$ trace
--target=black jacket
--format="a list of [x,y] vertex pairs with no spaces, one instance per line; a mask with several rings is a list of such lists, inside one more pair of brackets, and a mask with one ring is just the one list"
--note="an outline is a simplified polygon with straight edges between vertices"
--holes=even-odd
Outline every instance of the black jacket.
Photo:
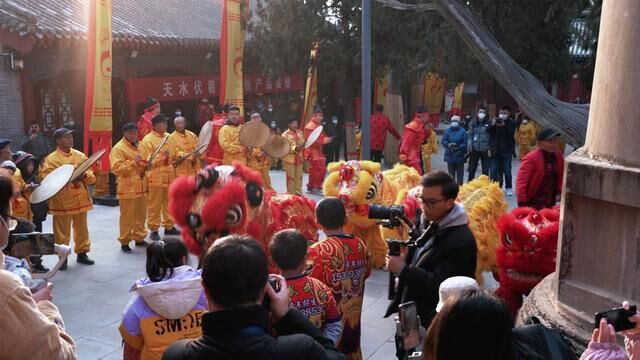
[[490,135],[490,142],[489,146],[492,158],[496,154],[515,154],[515,141],[514,136],[516,128],[515,120],[508,118],[505,122],[505,126],[490,125],[488,131]]
[[329,339],[323,337],[320,330],[295,309],[291,309],[274,327],[278,337],[273,337],[269,332],[269,314],[261,305],[253,305],[204,314],[202,320],[203,336],[196,340],[181,340],[171,345],[164,353],[162,360],[211,359],[302,359],[306,360],[325,359],[345,359]]
[[444,228],[439,231],[434,238],[430,239],[425,245],[422,251],[417,251],[415,255],[419,257],[413,261],[414,265],[404,267],[400,274],[401,281],[405,282],[406,286],[402,302],[414,301],[423,326],[427,329],[435,314],[435,309],[439,299],[439,285],[448,278],[455,276],[464,276],[475,278],[477,250],[475,240],[467,224]]

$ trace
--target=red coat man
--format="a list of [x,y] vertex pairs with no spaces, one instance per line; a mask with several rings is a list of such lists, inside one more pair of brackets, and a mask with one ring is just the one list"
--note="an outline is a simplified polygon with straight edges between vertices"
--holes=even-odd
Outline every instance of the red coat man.
[[145,104],[145,109],[143,114],[141,115],[136,124],[138,129],[138,138],[140,142],[144,137],[146,135],[152,131],[153,127],[151,122],[152,118],[159,114],[161,110],[160,108],[160,104],[157,99],[153,98],[147,98]]
[[554,206],[557,201],[559,201],[562,189],[564,166],[564,161],[562,153],[558,149],[557,139],[559,135],[555,130],[549,129],[545,129],[540,131],[537,137],[537,148],[526,155],[523,159],[516,178],[516,191],[518,206],[528,206],[539,210],[545,208]]
[[[332,137],[326,137],[323,131],[317,140],[308,148],[304,149],[304,156],[309,165],[309,178],[307,186],[307,192],[322,194],[322,186],[326,172],[326,159],[323,150],[323,145],[332,141]],[[316,105],[311,119],[305,126],[303,131],[305,140],[308,139],[312,132],[319,126],[321,126],[323,115],[321,108]]]
[[422,158],[421,147],[422,144],[429,139],[432,130],[426,127],[430,118],[425,106],[420,106],[413,120],[405,125],[399,152],[399,161],[408,166],[415,168],[419,174],[423,174],[421,159]]
[[384,109],[383,105],[376,105],[376,111],[371,118],[370,150],[371,152],[370,156],[372,161],[380,162],[386,143],[386,135],[389,131],[397,140],[401,140],[401,136],[391,123],[388,117],[383,114]]
[[211,139],[207,148],[206,155],[204,159],[208,165],[214,164],[218,165],[222,165],[224,152],[219,143],[218,139],[218,135],[219,131],[224,125],[227,120],[227,116],[225,112],[220,113],[215,113],[211,121],[212,125]]

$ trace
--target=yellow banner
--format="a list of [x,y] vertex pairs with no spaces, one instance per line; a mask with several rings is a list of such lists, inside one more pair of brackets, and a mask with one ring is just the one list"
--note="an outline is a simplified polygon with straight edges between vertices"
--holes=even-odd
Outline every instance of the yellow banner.
[[384,76],[378,77],[375,85],[374,100],[374,107],[379,104],[387,107],[387,99],[386,101],[388,90],[388,86],[390,79],[390,74],[388,71]]
[[313,113],[313,109],[317,102],[317,71],[316,62],[319,46],[319,42],[314,42],[312,48],[310,55],[311,64],[308,73],[305,90],[304,106],[302,120],[301,128],[305,124],[311,119]]
[[[111,80],[112,76],[112,13],[111,0],[90,0],[90,6],[88,36],[87,67],[85,94],[83,138],[84,152],[89,155],[99,150],[111,148],[112,114]],[[109,170],[109,161],[102,161],[97,165],[104,170]]]
[[427,107],[429,113],[434,114],[438,114],[442,111],[442,107],[444,99],[445,89],[445,83],[444,79],[440,77],[436,74],[428,73],[425,78],[424,84],[424,95],[423,97],[424,103]]
[[221,80],[220,103],[223,104],[227,103],[236,105],[240,107],[241,116],[244,114],[243,83],[243,57],[245,38],[245,30],[243,24],[243,20],[245,16],[241,10],[248,9],[249,4],[249,0],[225,0],[224,3],[220,53],[221,61]]
[[458,111],[462,109],[463,98],[464,82],[460,82],[456,87],[454,91],[454,99],[452,109]]

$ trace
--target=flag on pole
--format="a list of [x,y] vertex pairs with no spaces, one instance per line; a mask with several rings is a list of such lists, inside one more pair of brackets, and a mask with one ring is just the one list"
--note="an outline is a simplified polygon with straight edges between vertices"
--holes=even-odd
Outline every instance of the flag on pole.
[[374,101],[373,103],[374,107],[379,104],[387,107],[387,100],[388,86],[390,79],[390,72],[388,72],[383,76],[379,76],[375,84],[374,91]]
[[[111,17],[112,13],[111,0],[90,0],[88,36],[87,68],[85,94],[83,137],[85,154],[90,155],[102,149],[110,150],[112,137],[112,102],[111,89],[112,67],[112,24]],[[98,170],[109,171],[110,166],[107,153],[98,162]]]
[[455,115],[461,115],[462,113],[463,97],[464,86],[464,82],[459,82],[454,91],[454,96],[452,114]]
[[244,114],[243,83],[243,57],[245,38],[245,32],[246,14],[243,10],[249,9],[249,0],[225,0],[223,10],[220,52],[220,80],[221,87],[219,100],[221,105],[227,103],[237,105],[240,109],[241,116]]
[[310,54],[310,66],[308,73],[305,90],[304,107],[303,111],[301,129],[311,118],[313,113],[313,109],[317,102],[317,68],[316,63],[319,46],[319,42],[314,42]]
[[424,102],[430,114],[430,118],[434,128],[439,125],[440,115],[442,108],[445,92],[445,83],[444,79],[433,73],[428,73],[425,78],[424,85]]

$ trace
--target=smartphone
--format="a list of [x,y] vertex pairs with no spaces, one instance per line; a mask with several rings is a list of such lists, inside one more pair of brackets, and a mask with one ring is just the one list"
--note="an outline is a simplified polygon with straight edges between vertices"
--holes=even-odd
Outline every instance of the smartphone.
[[406,351],[412,349],[418,346],[420,341],[420,333],[419,331],[420,325],[418,320],[416,303],[412,301],[405,303],[399,305],[399,316],[400,326],[403,342],[403,347]]
[[611,309],[606,311],[595,313],[595,328],[599,327],[600,320],[603,318],[607,319],[607,322],[613,326],[616,332],[618,332],[631,329],[635,327],[635,324],[627,319],[637,313],[636,305],[631,305],[627,311],[623,307]]
[[9,242],[12,256],[18,257],[20,258],[33,255],[50,255],[55,253],[55,241],[53,233],[45,233],[33,232],[31,233],[15,233],[10,235]]

